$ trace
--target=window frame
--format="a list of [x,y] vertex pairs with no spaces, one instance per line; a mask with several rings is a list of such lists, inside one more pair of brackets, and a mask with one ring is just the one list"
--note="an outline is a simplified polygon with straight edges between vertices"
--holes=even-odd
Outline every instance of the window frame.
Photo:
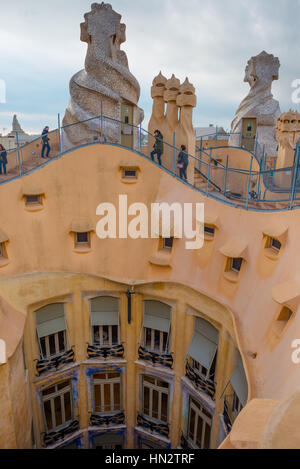
[[[213,240],[215,237],[216,231],[216,227],[212,225],[208,224],[204,224],[204,235],[205,239],[209,240]],[[208,230],[210,231],[207,231]]]
[[[170,329],[168,333],[155,329],[154,329],[143,327],[144,348],[149,351],[160,354],[160,355],[167,354],[169,351]],[[160,337],[159,338],[159,349],[158,349],[154,347],[155,343],[155,333],[159,333]],[[147,344],[147,331],[151,331],[151,345],[150,348]],[[163,347],[164,345],[164,334],[168,335],[167,336],[166,342],[166,346],[165,350]]]
[[[43,205],[42,198],[42,194],[38,195],[26,195],[24,196],[25,202],[25,206],[28,207],[32,207],[41,206]],[[37,200],[34,200],[35,199]]]
[[[147,375],[143,375],[142,380],[142,415],[147,419],[159,424],[168,424],[170,416],[170,383],[160,378],[153,376]],[[167,419],[162,421],[162,396],[163,394],[167,395]],[[153,396],[155,390],[158,394],[158,401],[157,412],[158,418],[153,417]],[[145,412],[145,388],[148,388],[149,392],[149,416]],[[157,384],[158,381],[162,382],[168,385],[168,387],[162,387]],[[147,378],[155,381],[154,384],[146,380]]]
[[[162,238],[162,250],[169,252],[171,252],[173,250],[174,244],[174,237],[169,237],[171,238]],[[171,241],[171,246],[169,246],[165,243],[168,242]]]
[[[213,417],[211,416],[210,418],[204,414],[203,410],[205,410],[203,406],[199,403],[193,397],[189,396],[189,405],[187,433],[187,439],[191,446],[197,449],[205,449],[205,445],[206,425],[208,425],[210,429],[210,438],[209,449],[211,445]],[[197,444],[197,435],[199,420],[202,420],[201,448]],[[190,435],[191,433],[191,418],[192,410],[195,414],[195,419],[193,432],[194,434],[193,440]],[[209,413],[208,411],[205,412]]]
[[[267,243],[266,247],[272,251],[275,254],[279,255],[281,251],[282,247],[282,244],[277,238],[273,237],[268,237]],[[279,247],[273,244],[275,243],[273,242],[281,244],[280,245],[280,247]]]
[[[38,334],[38,329],[37,318],[36,313],[40,311],[40,309],[34,311],[35,326],[37,342],[38,342],[38,348],[40,360],[51,360],[61,356],[69,350],[69,340],[68,327],[66,317],[65,303],[61,303],[51,303],[44,306],[51,306],[51,304],[63,304],[65,325],[65,329],[62,330],[50,335],[46,336],[40,338]],[[52,355],[46,355],[44,356],[43,352],[43,348],[41,344],[42,339],[45,339],[46,352],[47,352],[47,348],[50,351],[49,337],[54,336],[55,345],[56,351],[59,350],[59,339],[58,334],[62,332],[64,333],[64,351],[59,351]],[[47,344],[46,342],[48,342],[48,346]]]
[[[97,326],[91,326],[92,332],[92,340],[93,346],[104,348],[106,347],[109,348],[119,345],[120,345],[120,325],[99,325]],[[107,327],[108,329],[108,344],[106,344],[105,345],[103,336],[104,334],[103,328],[104,328]],[[117,329],[117,343],[113,343],[113,328],[116,327]],[[99,338],[99,343],[95,341],[96,328],[98,328]]]
[[[74,419],[74,411],[73,398],[72,381],[70,380],[68,381],[64,381],[50,385],[46,388],[41,391],[42,410],[44,422],[45,429],[47,434],[54,432],[55,433],[60,431],[70,424]],[[61,418],[63,423],[48,430],[47,418],[46,420],[45,403],[46,401],[50,401],[51,415],[52,422],[56,424],[55,405],[55,400],[57,397],[61,397]],[[63,421],[66,413],[65,408],[63,405],[64,396],[68,391],[70,394],[70,398],[71,416],[70,420]],[[52,388],[53,386],[55,389],[54,393],[43,396],[43,393]],[[64,383],[69,384],[64,388],[59,390],[56,388]]]
[[[77,249],[80,248],[91,248],[91,232],[87,231],[88,232],[75,232],[74,235],[75,248]],[[87,235],[87,241],[78,241],[78,236],[80,236],[81,235]]]
[[[122,412],[123,408],[122,390],[122,373],[118,371],[117,372],[111,371],[101,371],[92,375],[92,382],[93,412],[95,415],[104,416],[112,416]],[[98,412],[97,413],[96,409],[95,386],[100,386],[101,400],[104,404],[103,403],[101,407],[105,408],[105,401],[104,397],[105,393],[104,389],[104,385],[108,384],[110,385],[110,406],[115,408],[114,389],[114,385],[119,384],[120,401],[118,410],[112,410],[106,411],[106,410]],[[106,375],[106,379],[101,380],[96,378],[94,378],[98,375]],[[107,377],[111,374],[117,374],[120,376],[113,378]]]
[[[38,339],[41,359],[46,360],[50,360],[52,359],[60,356],[67,352],[68,348],[67,335],[67,329],[66,329],[53,334],[39,338],[38,336]],[[51,337],[54,336],[54,340],[56,353],[54,354],[50,354],[50,337]],[[64,344],[64,350],[62,351],[59,350],[60,347],[59,342],[59,334],[63,332]],[[41,343],[43,339],[45,340],[45,344],[46,354],[44,355],[43,351],[43,347]],[[49,351],[49,355],[48,356],[47,351]]]

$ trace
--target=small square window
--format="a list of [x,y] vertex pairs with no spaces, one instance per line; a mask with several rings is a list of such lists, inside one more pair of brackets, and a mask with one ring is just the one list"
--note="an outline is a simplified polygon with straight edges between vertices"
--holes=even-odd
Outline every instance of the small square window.
[[90,246],[90,234],[89,232],[85,232],[83,233],[75,233],[75,242],[76,246]]
[[268,247],[275,251],[275,252],[279,253],[281,249],[282,245],[280,241],[274,238],[269,238],[269,243]]
[[130,179],[137,179],[137,170],[135,169],[124,169],[123,172],[123,178]]
[[174,238],[172,237],[170,238],[163,238],[163,249],[172,250],[174,241]]
[[42,199],[40,195],[37,195],[33,196],[25,196],[25,204],[26,206],[37,205],[42,205]]
[[207,238],[214,238],[215,234],[215,227],[209,225],[205,225],[204,228],[204,233]]
[[280,336],[292,318],[294,314],[292,310],[289,308],[285,306],[283,306],[274,324],[273,328],[275,332]]
[[229,267],[228,271],[231,271],[238,274],[241,270],[242,264],[243,263],[243,259],[241,258],[230,258],[229,261]]

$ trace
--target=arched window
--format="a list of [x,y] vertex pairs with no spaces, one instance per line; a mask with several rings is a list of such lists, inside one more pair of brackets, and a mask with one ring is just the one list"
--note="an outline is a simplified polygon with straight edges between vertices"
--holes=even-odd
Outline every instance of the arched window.
[[144,338],[144,346],[149,350],[160,354],[169,352],[169,341],[171,321],[171,307],[161,302],[149,300],[144,302],[143,332]]
[[48,305],[40,309],[35,312],[36,327],[40,350],[41,358],[52,358],[64,353],[67,349],[67,336],[66,332],[67,330],[65,318],[64,303],[57,303]]
[[119,299],[105,296],[106,297],[99,297],[95,298],[90,301],[91,321],[92,331],[93,345],[103,347],[111,347],[120,343],[120,324],[119,303]]
[[208,322],[200,318],[195,318],[195,328],[194,333],[188,352],[190,366],[205,379],[214,381],[217,353],[219,338],[218,330]]

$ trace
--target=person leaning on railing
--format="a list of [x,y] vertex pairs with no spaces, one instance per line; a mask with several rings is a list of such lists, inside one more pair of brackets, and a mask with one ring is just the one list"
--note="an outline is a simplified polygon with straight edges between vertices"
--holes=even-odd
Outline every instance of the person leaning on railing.
[[50,148],[48,133],[49,135],[49,128],[50,127],[46,126],[43,131],[42,134],[42,147],[41,158],[45,158],[44,153],[45,155],[45,151],[47,148],[46,158],[50,158],[49,153],[50,155],[51,146]]
[[6,175],[6,166],[8,161],[7,160],[7,153],[4,147],[0,143],[0,175],[2,175],[2,167],[3,169],[4,175]]
[[164,149],[163,136],[159,130],[156,130],[154,133],[155,139],[155,143],[153,147],[154,149],[155,150],[151,152],[151,158],[153,162],[154,160],[154,156],[157,155],[157,158],[160,166],[162,166],[161,156],[163,155],[164,151]]

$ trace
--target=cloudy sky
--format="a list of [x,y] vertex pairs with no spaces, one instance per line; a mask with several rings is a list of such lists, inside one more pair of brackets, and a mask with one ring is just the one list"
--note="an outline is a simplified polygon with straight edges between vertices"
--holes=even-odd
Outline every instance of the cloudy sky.
[[[150,0],[113,0],[112,4],[115,10],[122,14],[123,20],[127,25],[127,42],[122,46],[128,56],[130,68],[140,83],[142,91],[140,105],[145,111],[145,127],[150,116],[152,104],[150,96],[152,78],[161,70],[166,77],[174,73],[183,81],[187,75],[196,88],[198,101],[194,116],[194,125],[203,126],[213,124],[229,128],[239,102],[247,94],[249,86],[243,82],[245,65],[250,57],[264,50],[279,57],[281,63],[280,80],[274,84],[274,95],[280,102],[283,111],[296,106],[291,100],[291,82],[300,77],[300,0]],[[83,68],[87,44],[80,42],[80,26],[84,13],[90,10],[91,0],[52,0],[46,3],[35,0],[0,0],[1,12],[0,39],[0,79],[6,82],[6,103],[0,103],[0,132],[5,133],[11,128],[12,114],[17,113],[24,130],[33,133],[39,133],[46,123],[56,128],[58,111],[63,115],[69,96],[68,86],[71,75]]]

